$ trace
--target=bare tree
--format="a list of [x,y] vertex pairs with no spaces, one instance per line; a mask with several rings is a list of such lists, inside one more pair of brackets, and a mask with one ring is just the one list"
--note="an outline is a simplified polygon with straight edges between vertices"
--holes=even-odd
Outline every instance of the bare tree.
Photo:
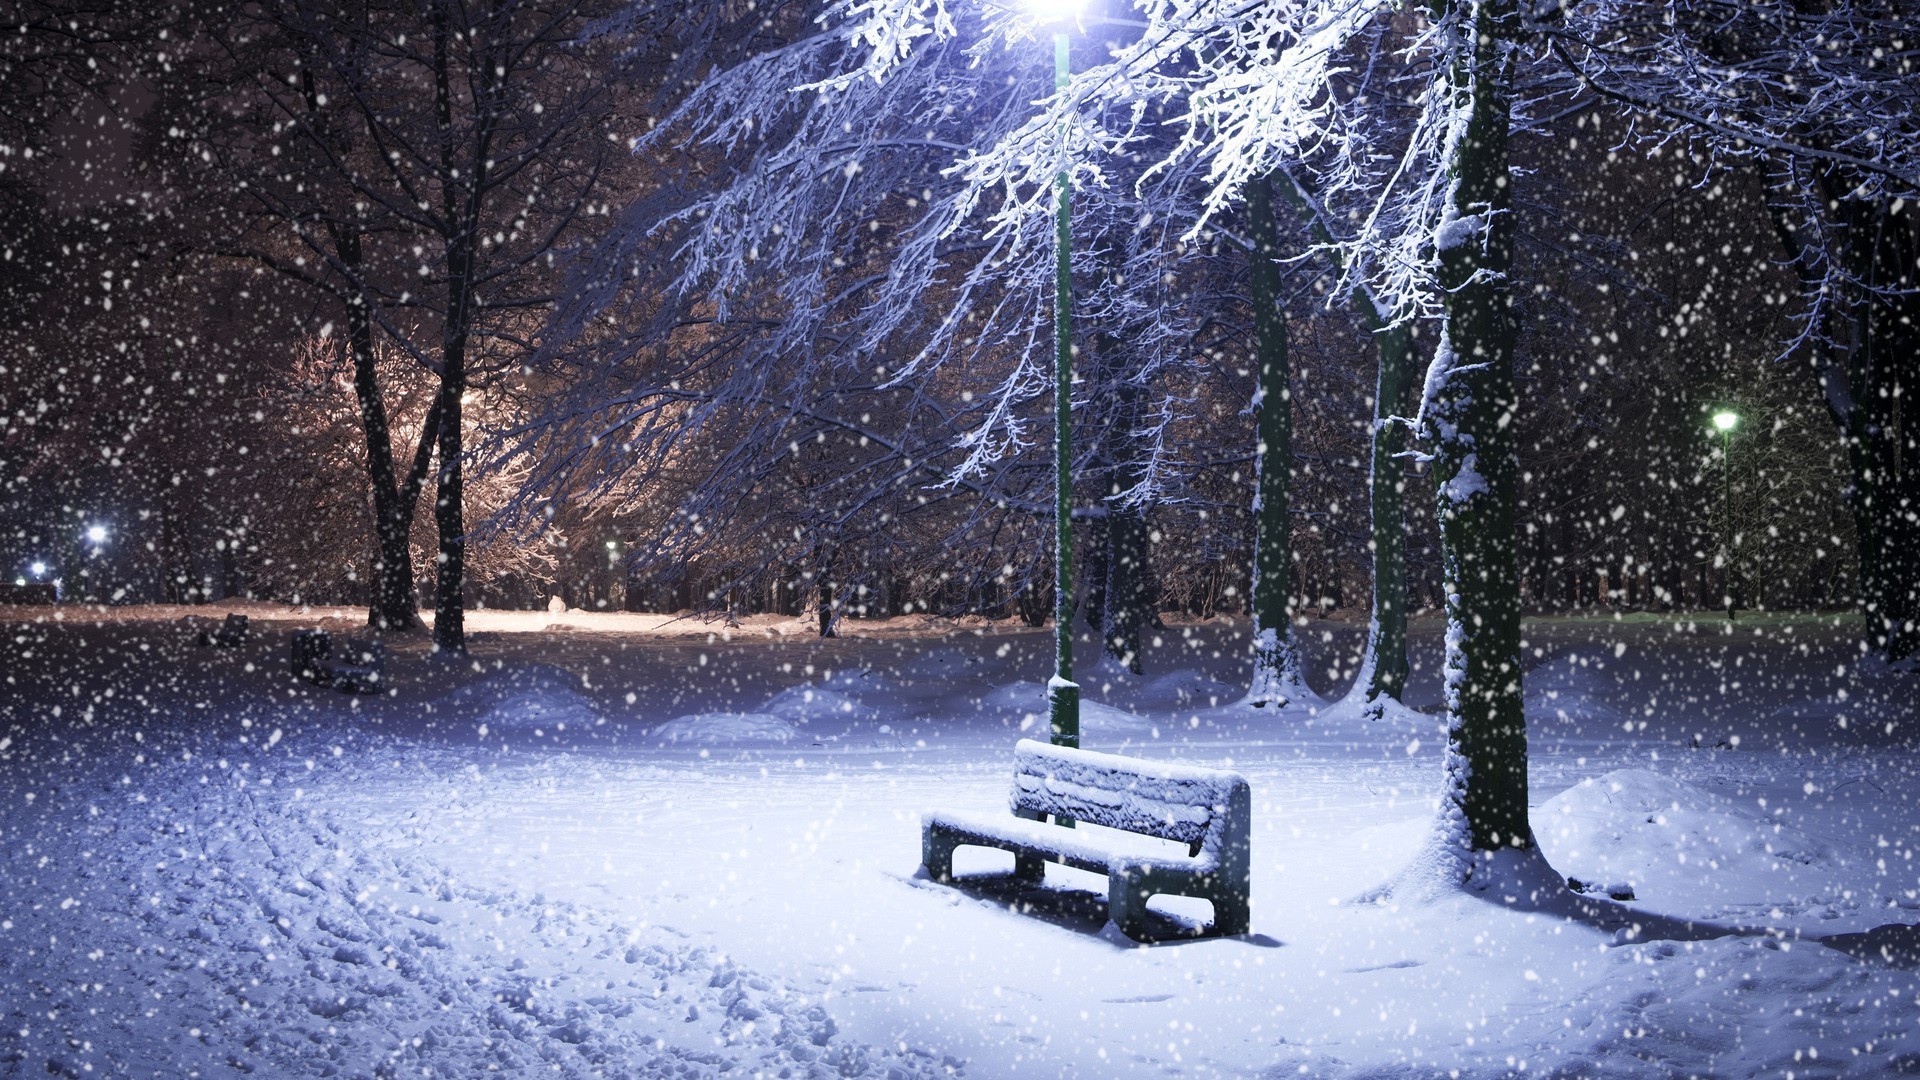
[[[346,8],[287,0],[244,8],[218,23],[217,53],[178,94],[180,125],[255,209],[248,231],[221,244],[219,251],[262,263],[317,288],[338,303],[352,362],[374,498],[380,584],[370,618],[378,624],[403,625],[414,619],[407,540],[415,501],[433,459],[437,526],[435,644],[455,654],[464,649],[462,586],[467,546],[464,483],[464,409],[469,389],[516,367],[537,347],[538,315],[556,301],[556,255],[594,226],[621,154],[606,130],[619,54],[610,40],[585,36],[603,10],[583,0],[358,4]],[[390,447],[392,431],[375,365],[376,335],[392,342],[437,379],[437,393],[406,470],[399,469]]]

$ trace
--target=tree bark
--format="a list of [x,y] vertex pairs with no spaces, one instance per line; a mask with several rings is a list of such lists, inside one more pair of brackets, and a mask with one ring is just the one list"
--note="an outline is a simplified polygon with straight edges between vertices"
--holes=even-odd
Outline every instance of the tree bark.
[[1257,425],[1257,492],[1253,508],[1255,520],[1255,548],[1250,602],[1254,633],[1254,667],[1248,703],[1253,706],[1281,708],[1306,700],[1307,694],[1292,628],[1290,503],[1291,447],[1290,363],[1286,316],[1280,301],[1279,249],[1269,181],[1263,177],[1247,185],[1246,216],[1251,244],[1249,278],[1253,313],[1255,362],[1259,381],[1254,403]]
[[1444,671],[1448,735],[1441,813],[1442,833],[1465,876],[1471,876],[1475,853],[1534,846],[1528,819],[1527,740],[1521,693],[1520,616],[1514,530],[1517,481],[1511,434],[1516,403],[1512,369],[1514,338],[1507,278],[1511,263],[1512,227],[1508,149],[1512,45],[1506,38],[1514,12],[1509,2],[1494,2],[1455,12],[1451,81],[1455,107],[1462,115],[1448,164],[1452,181],[1439,238],[1439,281],[1446,316],[1421,420],[1434,457],[1448,622]]

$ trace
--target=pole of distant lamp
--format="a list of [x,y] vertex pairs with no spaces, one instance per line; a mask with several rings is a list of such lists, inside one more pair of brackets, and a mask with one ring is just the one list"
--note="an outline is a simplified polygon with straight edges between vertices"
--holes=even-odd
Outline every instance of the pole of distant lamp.
[[[1078,686],[1072,680],[1071,526],[1071,388],[1070,175],[1064,155],[1067,132],[1064,120],[1060,130],[1062,160],[1056,176],[1057,201],[1055,327],[1056,349],[1055,425],[1056,478],[1055,571],[1057,652],[1056,669],[1048,691],[1051,741],[1056,745],[1079,746],[1080,736]],[[1068,35],[1059,31],[1054,35],[1056,91],[1064,91],[1070,82]]]
[[1730,508],[1731,482],[1730,438],[1732,426],[1728,424],[1722,427],[1723,441],[1723,501],[1724,543],[1726,566],[1726,598],[1729,623],[1735,620],[1735,588],[1734,534]]

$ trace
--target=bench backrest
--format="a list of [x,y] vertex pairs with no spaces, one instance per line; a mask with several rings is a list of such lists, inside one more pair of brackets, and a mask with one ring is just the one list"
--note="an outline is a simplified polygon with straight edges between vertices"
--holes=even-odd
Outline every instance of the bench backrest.
[[1021,740],[1016,746],[1014,783],[1010,798],[1012,811],[1025,818],[1048,814],[1188,844],[1197,850],[1210,835],[1219,843],[1227,816],[1237,804],[1243,815],[1249,802],[1247,782],[1238,773],[1158,762]]

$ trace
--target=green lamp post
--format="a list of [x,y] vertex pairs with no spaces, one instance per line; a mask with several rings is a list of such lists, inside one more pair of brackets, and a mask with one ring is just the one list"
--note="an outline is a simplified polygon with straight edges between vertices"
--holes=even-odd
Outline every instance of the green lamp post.
[[[1063,119],[1059,131],[1061,161],[1056,176],[1056,276],[1054,306],[1055,340],[1055,521],[1056,665],[1048,686],[1050,741],[1057,745],[1078,746],[1080,741],[1079,689],[1072,674],[1071,531],[1071,275],[1071,180],[1066,158],[1067,126]],[[1044,24],[1054,25],[1055,90],[1063,91],[1070,83],[1068,24],[1078,15],[1079,0],[1030,0],[1030,8]]]
[[1714,413],[1711,418],[1714,427],[1721,433],[1723,444],[1723,558],[1726,569],[1725,597],[1729,622],[1735,619],[1736,601],[1734,551],[1734,534],[1731,515],[1731,477],[1730,440],[1732,430],[1738,425],[1740,418],[1734,411],[1723,409]]

